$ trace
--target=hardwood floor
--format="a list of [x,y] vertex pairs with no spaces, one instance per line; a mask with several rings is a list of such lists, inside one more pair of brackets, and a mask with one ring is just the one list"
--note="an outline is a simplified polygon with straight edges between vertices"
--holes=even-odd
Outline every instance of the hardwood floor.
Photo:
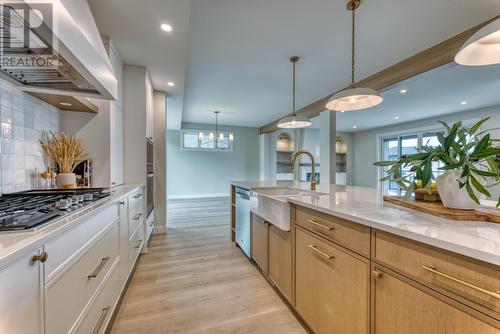
[[149,245],[149,253],[141,257],[111,330],[111,334],[218,333],[271,333],[282,334],[307,333],[257,270],[229,240],[229,198],[182,200],[168,201],[168,233],[164,235],[153,235]]

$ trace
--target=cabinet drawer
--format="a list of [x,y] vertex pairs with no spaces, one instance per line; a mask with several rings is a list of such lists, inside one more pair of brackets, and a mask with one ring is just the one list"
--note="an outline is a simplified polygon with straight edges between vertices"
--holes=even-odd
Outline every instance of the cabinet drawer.
[[144,243],[144,237],[143,224],[141,223],[137,228],[135,232],[132,236],[129,241],[128,261],[129,265],[129,273],[135,263]]
[[374,230],[374,257],[377,261],[418,279],[424,284],[462,302],[491,315],[500,320],[500,267],[491,265],[406,239],[390,234]]
[[45,244],[44,249],[48,254],[48,259],[44,264],[44,283],[47,284],[59,271],[63,270],[65,265],[71,263],[101,232],[118,219],[118,205],[113,204],[98,212],[88,217],[81,217],[82,221],[78,223],[76,227],[69,231],[65,232],[63,236],[54,239]]
[[370,228],[365,226],[336,217],[328,215],[306,208],[300,207],[296,207],[295,224],[299,225],[311,231],[321,235],[328,239],[365,256],[369,257],[370,253]]
[[370,267],[369,260],[353,253],[335,244],[297,227],[295,231],[295,240],[296,244],[295,255],[296,270],[295,295],[295,307],[302,317],[317,334],[341,333],[360,334],[365,334],[369,333]]
[[107,230],[96,243],[71,266],[67,270],[56,277],[45,286],[45,321],[47,333],[56,334],[61,333],[68,333],[109,272],[113,264],[118,258],[119,251],[118,246],[118,223],[116,220],[114,225]]
[[129,237],[130,238],[136,229],[139,224],[144,220],[143,213],[143,194],[142,189],[129,196],[128,203],[129,201],[129,210],[128,219],[129,219],[128,223]]
[[105,333],[106,328],[108,325],[118,298],[120,291],[120,279],[118,262],[114,262],[111,272],[108,276],[106,281],[96,297],[83,316],[76,329],[72,334],[100,334]]

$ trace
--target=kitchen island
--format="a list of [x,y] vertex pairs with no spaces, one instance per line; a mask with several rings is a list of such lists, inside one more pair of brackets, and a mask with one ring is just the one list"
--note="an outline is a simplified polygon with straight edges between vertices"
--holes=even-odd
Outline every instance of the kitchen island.
[[[290,208],[290,227],[288,232],[281,223],[276,225],[260,216],[263,211],[253,208],[251,223],[251,257],[262,272],[311,330],[317,333],[445,333],[445,326],[454,325],[452,333],[498,333],[500,326],[500,225],[492,223],[448,220],[383,202],[383,194],[375,189],[348,186],[320,185],[315,192],[308,192],[310,184],[294,182],[233,182],[231,187],[247,189],[257,197],[271,193],[269,189],[301,190],[298,195],[289,190],[290,196],[275,196],[272,200],[286,201]],[[278,247],[272,240],[281,241]],[[265,195],[259,204],[266,199]]]
[[70,213],[47,223],[33,231],[0,233],[0,311],[3,315],[0,324],[0,333],[52,333],[103,333],[108,325],[145,242],[144,233],[144,198],[142,185],[124,185],[112,189],[109,196],[80,208],[76,208]]

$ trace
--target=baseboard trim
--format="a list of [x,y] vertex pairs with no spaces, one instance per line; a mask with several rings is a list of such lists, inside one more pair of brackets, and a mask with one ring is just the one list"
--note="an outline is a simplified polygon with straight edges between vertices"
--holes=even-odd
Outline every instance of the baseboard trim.
[[165,226],[154,226],[154,228],[152,234],[162,234],[167,233],[167,227]]
[[228,193],[210,193],[206,194],[194,194],[180,195],[176,195],[168,196],[167,200],[187,199],[209,198],[225,197],[229,197],[231,195]]

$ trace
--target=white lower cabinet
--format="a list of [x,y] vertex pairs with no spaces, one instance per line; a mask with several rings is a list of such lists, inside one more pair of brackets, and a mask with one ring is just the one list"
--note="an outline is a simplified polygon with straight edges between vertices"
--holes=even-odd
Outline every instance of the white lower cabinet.
[[113,264],[110,272],[105,279],[103,286],[89,306],[85,311],[84,315],[73,333],[78,334],[97,334],[104,333],[109,322],[113,311],[116,305],[120,291],[120,273],[118,261]]
[[46,329],[47,333],[67,333],[71,331],[82,312],[102,284],[104,279],[111,269],[113,263],[119,259],[118,226],[118,221],[115,221],[103,234],[98,241],[83,254],[81,254],[78,260],[67,268],[67,270],[51,281],[45,287],[45,309]]
[[41,249],[22,258],[5,269],[0,271],[0,333],[4,334],[43,334],[43,328],[42,289],[41,282],[41,267],[39,261],[33,261],[32,257],[42,254]]
[[[47,241],[43,246],[20,259],[4,269],[0,269],[0,334],[99,334],[105,332],[125,284],[144,244],[144,223],[142,219],[130,221],[142,207],[143,194],[142,189],[125,198],[100,208],[95,212],[80,217],[81,221],[60,235]],[[128,204],[132,202],[133,206],[130,212]]]

